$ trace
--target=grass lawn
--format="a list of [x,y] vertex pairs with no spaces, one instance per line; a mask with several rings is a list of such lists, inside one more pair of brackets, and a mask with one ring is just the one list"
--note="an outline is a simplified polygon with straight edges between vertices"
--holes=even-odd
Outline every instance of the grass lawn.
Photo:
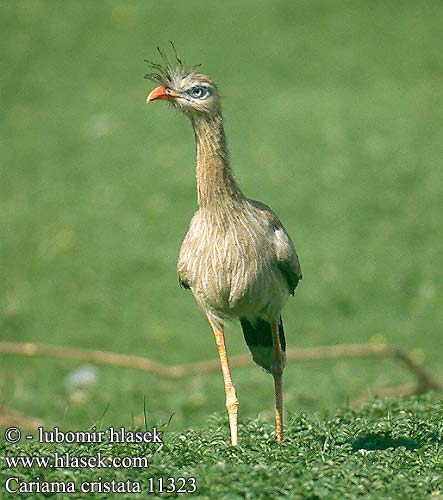
[[[273,441],[273,427],[268,423],[252,419],[240,427],[241,444],[237,449],[229,446],[228,429],[224,418],[213,416],[204,430],[188,430],[183,433],[169,433],[165,427],[162,437],[164,444],[124,445],[106,442],[99,445],[4,445],[0,452],[8,457],[24,454],[52,457],[55,450],[61,455],[96,457],[100,451],[107,460],[122,456],[147,457],[150,465],[146,468],[119,469],[113,468],[68,470],[13,467],[1,472],[3,483],[9,477],[18,478],[9,484],[12,490],[29,481],[50,482],[71,481],[76,492],[56,495],[59,499],[85,498],[79,488],[92,488],[91,482],[100,481],[101,485],[114,480],[116,489],[118,482],[132,481],[130,488],[137,489],[133,482],[139,482],[141,493],[124,494],[120,493],[93,494],[93,498],[182,498],[183,494],[175,492],[159,494],[159,478],[196,478],[196,490],[191,496],[207,499],[220,498],[233,500],[286,498],[303,500],[310,499],[350,500],[355,499],[443,499],[443,431],[441,423],[443,416],[441,396],[431,394],[421,397],[408,397],[385,403],[377,399],[370,401],[361,411],[343,410],[327,419],[300,413],[292,415],[288,423],[286,441],[280,446]],[[48,498],[45,494],[34,493],[32,498],[40,499]],[[146,495],[150,487],[150,477],[154,485],[154,494]],[[184,486],[189,492],[194,485],[190,479]],[[11,493],[1,498],[13,500],[17,496]]]
[[[283,312],[289,347],[383,341],[405,347],[436,376],[442,378],[443,212],[442,182],[443,84],[443,6],[439,0],[390,2],[354,0],[203,2],[86,1],[62,2],[17,0],[0,4],[2,50],[0,55],[1,153],[0,180],[0,341],[37,342],[140,355],[170,365],[216,358],[216,349],[211,330],[189,293],[177,287],[176,262],[179,246],[196,206],[193,133],[187,121],[161,104],[146,106],[143,101],[153,85],[142,79],[147,70],[143,58],[156,58],[156,46],[173,40],[189,66],[199,63],[220,85],[234,170],[243,192],[272,206],[296,242],[305,279]],[[79,362],[2,356],[0,360],[0,403],[43,421],[45,425],[84,430],[106,413],[106,425],[143,425],[145,399],[148,422],[169,423],[170,433],[191,429],[208,447],[219,421],[224,423],[224,395],[221,374],[169,380],[131,370],[97,366],[86,384],[77,383]],[[336,425],[327,417],[363,393],[411,380],[389,360],[349,360],[289,364],[285,372],[286,409],[290,416],[305,410],[307,422],[319,411],[323,428]],[[273,419],[273,380],[252,365],[233,371],[240,402],[240,420],[254,435],[257,415],[268,431]],[[281,452],[278,473],[284,476],[286,456],[295,459],[301,432],[294,426],[293,437],[280,452],[269,444],[263,457]],[[229,452],[233,461],[219,460],[236,475],[250,468],[251,452]],[[227,340],[230,355],[247,352],[238,325],[228,325]],[[375,454],[350,453],[344,444],[340,449],[358,468],[367,462],[376,472]],[[407,456],[419,457],[423,448],[411,453],[399,448],[382,452],[409,465]],[[316,455],[317,474],[326,472],[332,451],[325,462]],[[223,479],[223,466],[212,463],[210,477]],[[392,418],[401,423],[402,399],[393,406]],[[269,472],[264,466],[256,471],[266,483]],[[433,406],[423,403],[423,415],[431,415]],[[222,420],[206,421],[216,411]],[[180,441],[171,437],[172,451]],[[163,452],[173,462],[175,452]]]

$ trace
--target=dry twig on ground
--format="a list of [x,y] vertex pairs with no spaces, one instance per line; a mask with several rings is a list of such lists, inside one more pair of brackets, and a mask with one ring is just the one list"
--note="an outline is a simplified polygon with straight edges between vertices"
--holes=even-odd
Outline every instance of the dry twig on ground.
[[[219,361],[215,360],[169,366],[142,357],[102,351],[96,351],[77,348],[31,343],[0,342],[0,355],[12,355],[36,357],[47,357],[57,359],[69,359],[106,365],[136,369],[164,377],[175,378],[186,376],[211,373],[219,370]],[[309,348],[288,349],[287,354],[287,361],[305,361],[361,357],[362,358],[371,357],[395,359],[417,377],[417,385],[408,384],[397,389],[388,389],[379,391],[387,395],[402,393],[420,392],[432,389],[443,389],[443,383],[438,381],[419,364],[405,351],[399,347],[387,345],[355,344],[346,344],[342,345],[324,346]],[[233,367],[246,366],[251,363],[249,355],[239,355],[231,358],[230,362]]]

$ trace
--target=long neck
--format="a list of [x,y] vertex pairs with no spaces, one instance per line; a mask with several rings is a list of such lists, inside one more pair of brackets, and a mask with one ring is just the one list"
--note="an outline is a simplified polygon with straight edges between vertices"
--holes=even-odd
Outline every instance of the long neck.
[[200,207],[217,210],[222,210],[224,206],[229,206],[245,197],[242,193],[236,182],[230,165],[229,156],[225,134],[223,126],[223,119],[221,115],[213,117],[195,117],[192,121],[194,129],[196,141],[196,169],[198,200]]

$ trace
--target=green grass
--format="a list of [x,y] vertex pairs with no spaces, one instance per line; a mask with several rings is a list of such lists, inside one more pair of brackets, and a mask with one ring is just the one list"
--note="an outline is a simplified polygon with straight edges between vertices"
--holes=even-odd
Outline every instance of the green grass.
[[[99,451],[105,456],[139,456],[149,458],[148,469],[100,469],[94,470],[32,469],[16,468],[2,471],[2,482],[8,477],[19,477],[21,481],[39,480],[44,481],[73,481],[79,490],[81,483],[93,481],[99,476],[105,481],[140,481],[145,493],[123,496],[119,494],[95,494],[94,498],[146,498],[149,478],[196,477],[197,490],[192,496],[207,499],[274,499],[279,498],[340,500],[345,499],[432,499],[443,498],[443,455],[442,400],[440,395],[431,395],[403,398],[383,403],[380,399],[371,400],[361,411],[343,410],[328,418],[294,413],[288,421],[286,441],[280,446],[273,442],[273,426],[259,420],[250,420],[240,426],[241,447],[233,448],[228,443],[229,430],[223,418],[212,416],[204,430],[188,430],[183,433],[170,433],[165,427],[163,437],[164,445],[160,450],[158,444],[130,445],[103,443],[99,445],[4,445],[0,453],[13,456],[34,454],[50,456],[56,451],[61,455],[68,452],[73,456],[96,456]],[[182,498],[180,494],[149,495],[150,498]],[[61,499],[85,498],[78,493],[56,496]],[[42,494],[34,494],[31,498],[40,499],[48,498]],[[17,497],[12,493],[1,498],[12,499]],[[106,416],[100,428],[105,429]]]
[[[216,350],[210,329],[190,294],[177,287],[176,262],[179,246],[196,205],[193,133],[187,121],[161,104],[145,105],[144,100],[152,85],[143,80],[145,58],[156,58],[156,45],[166,46],[171,38],[190,65],[198,63],[219,82],[224,98],[226,126],[236,176],[246,195],[269,204],[278,214],[296,243],[305,279],[283,313],[290,347],[369,341],[379,337],[415,353],[437,377],[442,377],[443,207],[441,172],[443,153],[443,79],[442,40],[443,10],[440,0],[402,1],[327,0],[214,2],[90,2],[15,1],[0,4],[2,50],[0,55],[1,155],[0,178],[0,340],[49,343],[141,355],[170,365],[216,358]],[[170,430],[207,429],[207,414],[225,412],[221,374],[170,381],[136,371],[98,367],[98,383],[70,390],[65,381],[80,363],[2,356],[0,368],[0,402],[52,425],[86,429],[108,406],[107,423],[117,426],[143,422],[143,398],[150,421],[165,423],[174,412]],[[388,361],[358,360],[289,364],[284,375],[287,412],[333,412],[366,391],[407,382],[411,378]],[[239,397],[241,423],[258,416],[269,424],[273,418],[272,380],[251,364],[233,371]],[[239,327],[228,325],[227,341],[230,354],[247,352]]]

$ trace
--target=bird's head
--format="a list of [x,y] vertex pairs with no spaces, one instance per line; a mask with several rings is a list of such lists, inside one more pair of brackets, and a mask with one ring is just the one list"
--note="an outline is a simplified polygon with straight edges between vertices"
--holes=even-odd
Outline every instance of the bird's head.
[[183,63],[175,50],[174,46],[171,41],[177,63],[173,65],[162,51],[158,47],[158,50],[163,59],[163,64],[154,63],[147,61],[152,71],[144,77],[160,85],[150,92],[146,99],[146,103],[156,100],[165,100],[170,102],[176,107],[187,114],[192,119],[201,116],[218,116],[221,112],[220,100],[218,90],[214,81],[208,76],[199,72],[195,66],[191,71],[185,70]]

